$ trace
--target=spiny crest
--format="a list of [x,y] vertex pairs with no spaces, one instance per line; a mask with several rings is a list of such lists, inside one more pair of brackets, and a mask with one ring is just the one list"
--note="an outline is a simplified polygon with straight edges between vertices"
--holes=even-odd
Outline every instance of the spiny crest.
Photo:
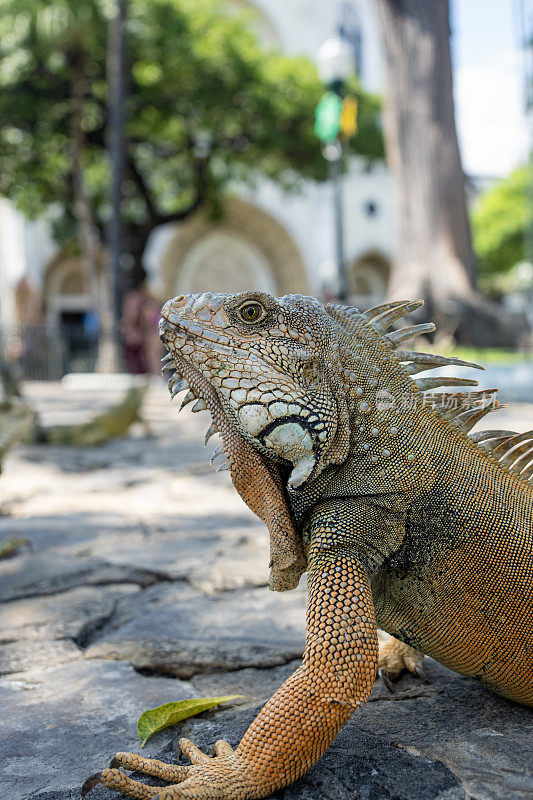
[[514,431],[496,430],[489,430],[474,433],[470,437],[483,448],[492,454],[498,463],[533,486],[533,430],[520,434]]
[[396,301],[379,305],[362,312],[354,308],[336,307],[334,316],[343,322],[349,332],[362,329],[366,327],[389,345],[394,352],[390,353],[406,373],[423,396],[424,403],[429,406],[440,418],[445,419],[466,434],[487,414],[502,407],[495,399],[496,389],[466,392],[435,392],[439,388],[477,386],[479,382],[472,379],[446,376],[414,378],[416,374],[445,366],[465,367],[484,370],[483,366],[454,357],[449,357],[410,350],[393,349],[409,339],[435,331],[435,325],[431,323],[416,324],[390,331],[388,329],[403,317],[415,311],[423,305],[423,301]]
[[403,301],[384,305],[370,310],[372,313],[377,309],[381,309],[378,314],[373,314],[368,318],[373,328],[381,333],[385,333],[392,324],[403,317],[419,308],[423,305],[423,301],[420,300],[416,301]]
[[415,301],[398,301],[382,304],[361,313],[357,308],[329,304],[325,306],[326,311],[343,325],[345,331],[348,335],[363,331],[365,328],[375,334],[382,335],[379,337],[393,347],[413,337],[432,332],[436,329],[434,323],[424,323],[388,332],[388,328],[404,316],[420,308],[423,304],[422,300]]
[[497,388],[464,393],[460,392],[448,393],[444,392],[438,393],[429,393],[425,398],[425,404],[431,408],[440,418],[449,421],[452,425],[466,434],[487,414],[505,407],[495,399]]

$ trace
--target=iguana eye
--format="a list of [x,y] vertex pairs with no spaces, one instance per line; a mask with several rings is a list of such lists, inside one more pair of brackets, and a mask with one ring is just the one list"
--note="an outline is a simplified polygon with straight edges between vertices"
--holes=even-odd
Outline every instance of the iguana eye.
[[256,323],[262,320],[265,316],[266,312],[262,305],[258,302],[254,301],[255,302],[248,302],[242,305],[238,310],[239,315],[244,322],[249,323]]

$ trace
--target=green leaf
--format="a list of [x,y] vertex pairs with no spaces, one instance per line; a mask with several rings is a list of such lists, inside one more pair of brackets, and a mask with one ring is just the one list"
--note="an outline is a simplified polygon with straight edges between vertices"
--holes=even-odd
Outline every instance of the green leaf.
[[219,704],[230,700],[242,697],[242,695],[229,695],[217,697],[191,699],[169,702],[152,709],[146,710],[139,718],[137,722],[137,731],[143,747],[152,735],[187,718],[195,716],[210,709]]
[[[527,251],[528,233],[533,221],[533,204],[531,194],[533,175],[533,166],[529,163],[516,169],[507,177],[490,186],[476,200],[471,211],[471,218],[474,250],[479,260],[480,271],[488,276],[492,274],[507,273],[516,265],[531,256]],[[510,288],[502,288],[506,293]]]
[[30,546],[31,542],[26,538],[10,537],[0,545],[0,559],[4,559],[16,554],[18,550],[24,546]]

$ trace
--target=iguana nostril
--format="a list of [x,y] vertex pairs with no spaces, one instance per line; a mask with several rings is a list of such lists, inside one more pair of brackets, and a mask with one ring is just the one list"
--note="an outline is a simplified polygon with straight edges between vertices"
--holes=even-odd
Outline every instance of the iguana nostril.
[[186,306],[188,299],[188,295],[180,295],[166,302],[161,310],[161,317],[174,325],[178,325],[183,313],[182,309]]

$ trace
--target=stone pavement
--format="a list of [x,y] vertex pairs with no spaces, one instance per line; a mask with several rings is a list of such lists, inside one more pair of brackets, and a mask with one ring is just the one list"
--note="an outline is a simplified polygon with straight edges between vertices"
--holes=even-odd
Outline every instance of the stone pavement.
[[[129,436],[97,448],[79,449],[34,445],[15,448],[7,458],[1,478],[0,543],[10,536],[26,537],[32,545],[0,563],[0,783],[2,800],[65,800],[78,797],[84,778],[106,765],[116,750],[140,750],[134,723],[142,711],[168,701],[206,695],[241,693],[243,700],[160,733],[147,743],[144,754],[175,761],[178,736],[189,733],[208,752],[218,737],[236,744],[257,709],[298,664],[304,641],[305,586],[283,595],[268,592],[268,544],[266,531],[233,491],[228,473],[216,473],[207,465],[217,437],[203,450],[203,433],[209,422],[207,414],[176,413],[162,384],[153,382],[145,408],[147,428],[137,424]],[[378,681],[369,704],[355,714],[321,762],[293,786],[274,795],[279,800],[460,800],[525,800],[533,797],[532,712],[492,695],[475,683],[427,660],[428,686],[411,676],[402,677],[393,695]],[[32,384],[25,387],[47,423],[82,420],[119,397],[116,391],[65,392],[58,384]],[[500,411],[497,427],[533,428],[533,407],[522,404]],[[92,800],[115,796],[99,787],[91,793]]]

